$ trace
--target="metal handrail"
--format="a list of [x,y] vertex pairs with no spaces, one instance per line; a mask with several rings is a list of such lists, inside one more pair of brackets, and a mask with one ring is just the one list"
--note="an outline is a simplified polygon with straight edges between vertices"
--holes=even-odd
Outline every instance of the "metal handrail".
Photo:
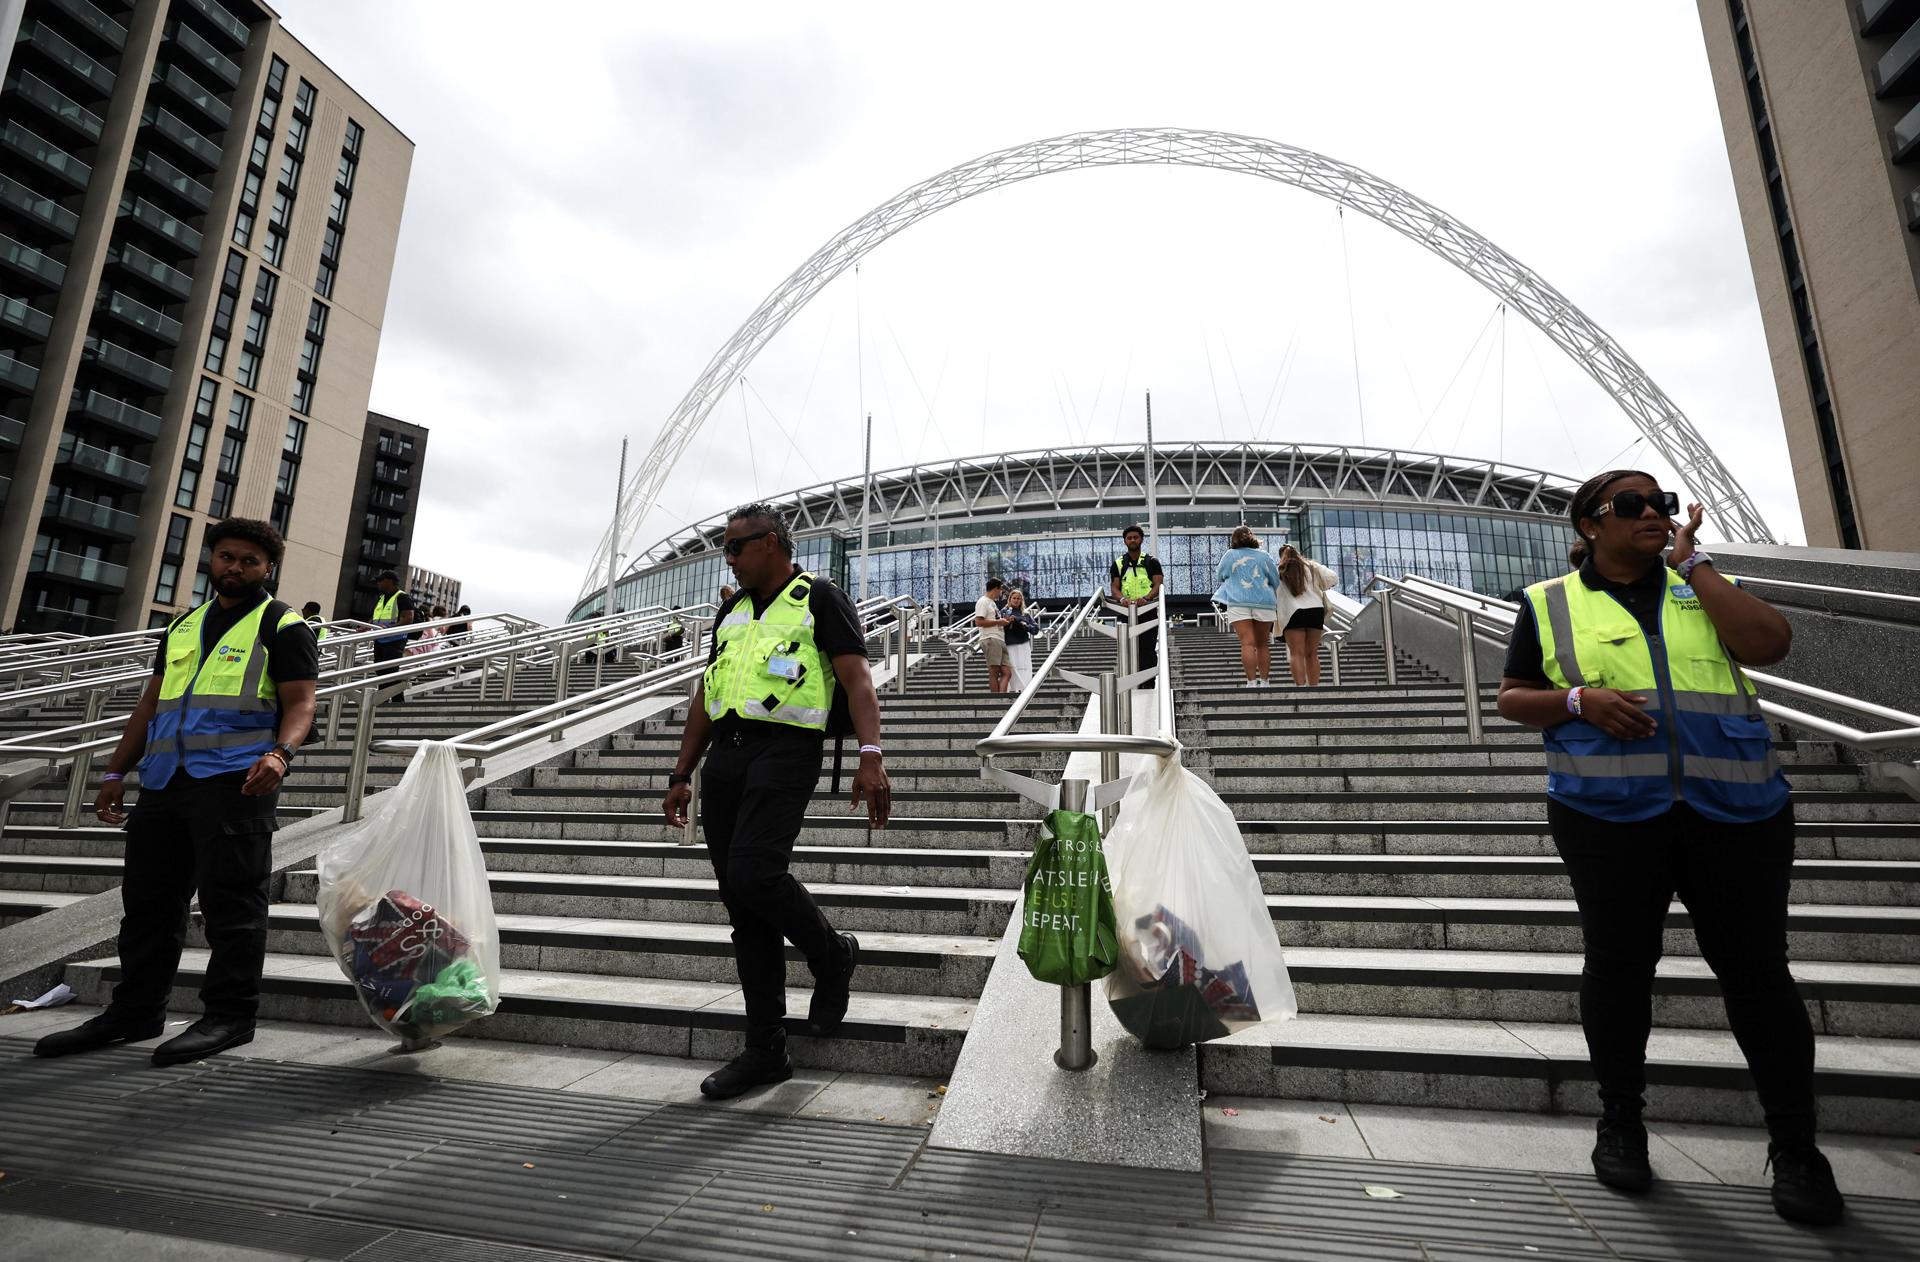
[[1828,595],[1836,595],[1852,598],[1878,600],[1899,604],[1920,606],[1920,596],[1814,584],[1750,575],[1727,576],[1731,579],[1745,585],[1769,586]]

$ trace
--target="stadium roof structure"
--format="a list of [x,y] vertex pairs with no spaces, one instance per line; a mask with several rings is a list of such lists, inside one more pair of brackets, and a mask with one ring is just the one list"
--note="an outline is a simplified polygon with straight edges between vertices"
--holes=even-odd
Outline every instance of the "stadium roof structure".
[[[1296,510],[1309,504],[1383,508],[1437,508],[1563,516],[1578,482],[1542,470],[1436,454],[1360,447],[1278,443],[1186,442],[1154,445],[1155,499],[1161,511],[1200,508]],[[885,529],[1021,515],[1146,506],[1145,444],[1045,448],[921,464],[873,473],[870,528]],[[863,479],[856,474],[767,498],[787,511],[794,533],[860,529]],[[723,511],[669,535],[635,557],[622,573],[637,574],[665,561],[716,550],[727,520]]]

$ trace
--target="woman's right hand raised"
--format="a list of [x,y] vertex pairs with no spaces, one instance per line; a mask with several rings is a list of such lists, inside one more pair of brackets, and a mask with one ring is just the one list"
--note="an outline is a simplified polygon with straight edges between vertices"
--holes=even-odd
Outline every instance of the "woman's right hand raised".
[[1641,708],[1649,699],[1640,694],[1605,688],[1584,688],[1581,693],[1581,717],[1617,739],[1634,740],[1651,736],[1657,729],[1656,721]]

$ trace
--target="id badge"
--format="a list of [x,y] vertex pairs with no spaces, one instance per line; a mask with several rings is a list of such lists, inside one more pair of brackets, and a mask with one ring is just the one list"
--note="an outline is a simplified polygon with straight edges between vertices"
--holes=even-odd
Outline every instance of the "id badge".
[[799,682],[805,667],[797,660],[791,657],[780,655],[769,656],[767,663],[767,671],[770,675],[791,682]]

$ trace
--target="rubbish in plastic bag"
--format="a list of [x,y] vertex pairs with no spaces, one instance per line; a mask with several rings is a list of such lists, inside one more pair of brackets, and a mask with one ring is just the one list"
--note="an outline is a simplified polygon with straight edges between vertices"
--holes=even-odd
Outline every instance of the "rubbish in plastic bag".
[[1097,819],[1084,813],[1056,810],[1048,815],[1026,873],[1018,953],[1036,979],[1050,984],[1077,985],[1108,975],[1117,959],[1112,891]]
[[484,860],[468,807],[457,757],[449,744],[437,743],[420,746],[396,789],[365,819],[346,830],[319,855],[319,921],[328,946],[376,1025],[417,1046],[495,1011],[500,986],[499,939]]
[[1117,1018],[1148,1047],[1170,1049],[1218,1038],[1265,1021],[1287,1019],[1297,1014],[1297,1003],[1259,880],[1230,810],[1204,782],[1183,767],[1177,754],[1156,760],[1136,776],[1121,803],[1117,820],[1105,844],[1112,875],[1120,961],[1107,980],[1107,999]]

